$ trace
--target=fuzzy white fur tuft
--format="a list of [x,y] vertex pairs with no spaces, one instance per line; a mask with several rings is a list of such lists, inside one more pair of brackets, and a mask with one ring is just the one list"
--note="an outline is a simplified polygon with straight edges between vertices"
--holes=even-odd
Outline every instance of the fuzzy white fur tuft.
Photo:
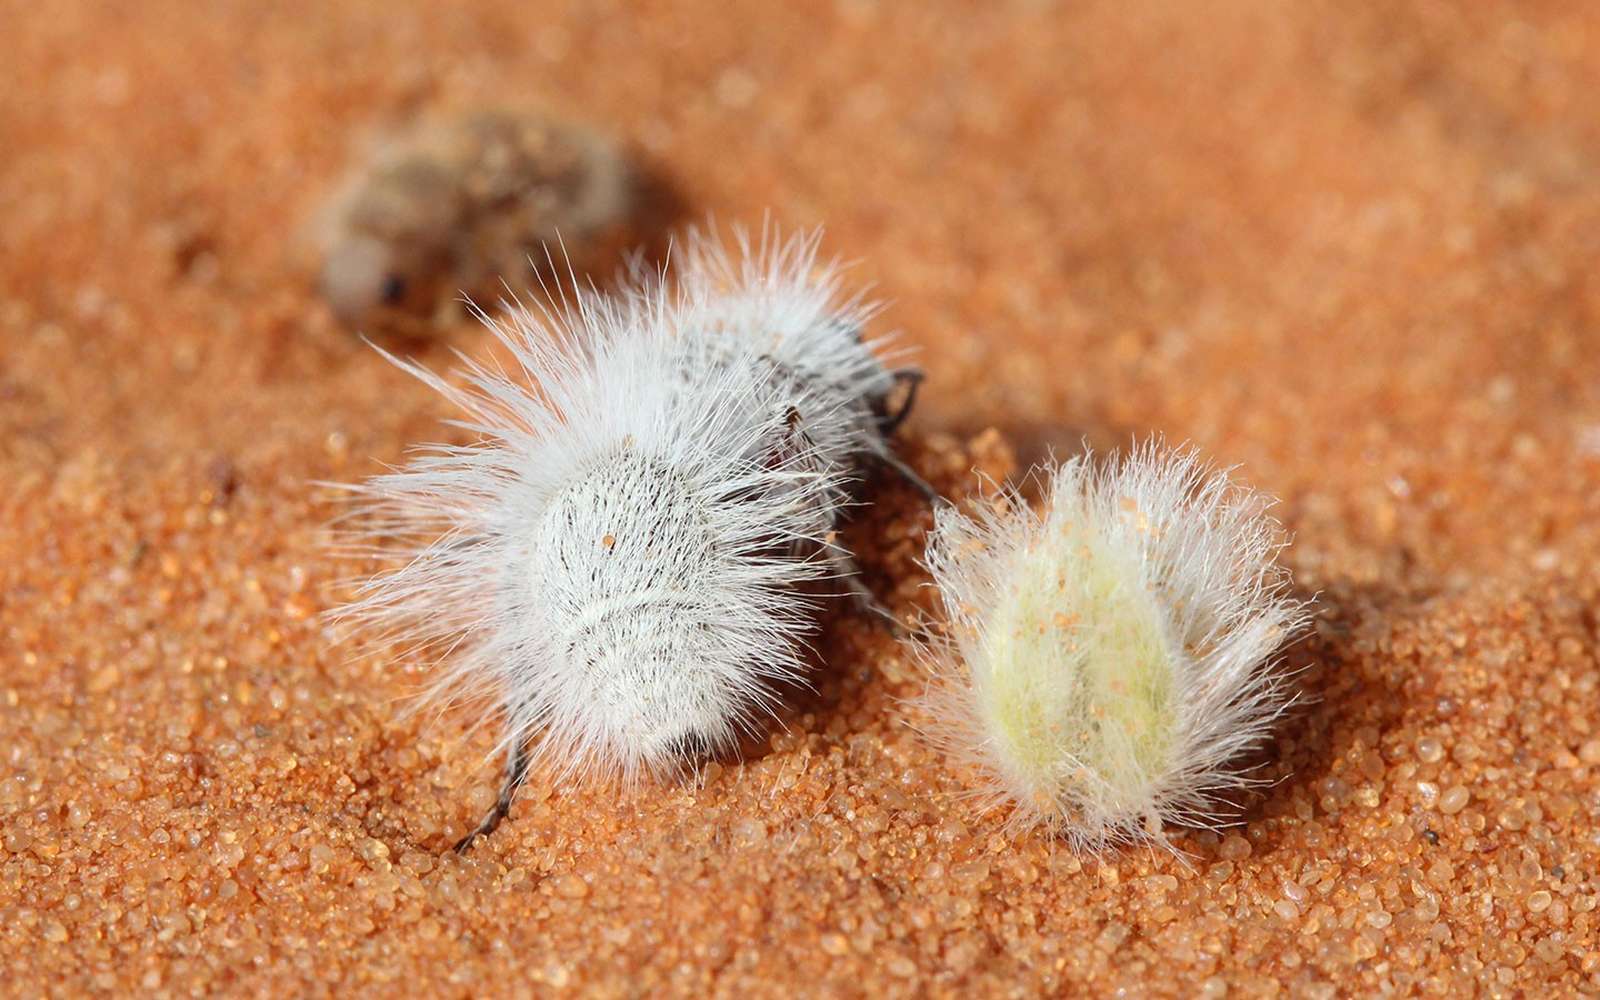
[[619,294],[580,293],[564,311],[535,313],[519,305],[505,321],[485,320],[514,358],[516,373],[467,360],[459,386],[409,362],[396,362],[455,403],[479,441],[463,446],[433,446],[403,469],[358,486],[355,549],[400,558],[396,568],[365,581],[339,616],[377,638],[403,641],[439,657],[435,699],[473,698],[505,707],[505,747],[528,745],[532,759],[566,775],[598,773],[632,780],[642,772],[676,771],[688,756],[727,749],[770,708],[774,684],[802,677],[804,640],[814,625],[815,602],[799,586],[853,569],[832,533],[863,457],[886,454],[881,408],[895,380],[860,334],[869,309],[839,296],[834,268],[818,263],[816,237],[750,244],[741,236],[734,254],[691,234],[673,281],[640,275]]
[[1239,756],[1260,745],[1292,698],[1288,680],[1274,665],[1275,652],[1307,622],[1306,604],[1289,596],[1287,573],[1276,564],[1277,528],[1259,497],[1202,465],[1191,452],[1165,453],[1149,444],[1095,469],[1085,457],[1042,471],[1049,488],[1043,511],[1036,512],[1011,490],[969,517],[952,507],[939,510],[926,558],[948,614],[944,629],[926,634],[923,648],[935,672],[924,705],[933,737],[993,781],[979,796],[987,808],[1011,804],[1016,826],[1044,825],[1085,850],[1128,841],[1164,843],[1163,824],[1215,827],[1227,818],[1229,793],[1256,781],[1236,768]]

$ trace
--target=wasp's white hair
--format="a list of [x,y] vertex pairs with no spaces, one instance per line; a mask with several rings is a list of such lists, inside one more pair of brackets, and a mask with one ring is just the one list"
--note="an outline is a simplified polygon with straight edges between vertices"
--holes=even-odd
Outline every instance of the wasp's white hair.
[[1019,827],[1043,825],[1088,850],[1130,840],[1165,844],[1163,823],[1216,827],[1228,816],[1228,793],[1257,781],[1236,768],[1239,756],[1260,745],[1292,698],[1287,677],[1274,667],[1275,652],[1306,623],[1306,604],[1289,596],[1288,574],[1275,563],[1279,535],[1262,498],[1201,464],[1192,451],[1165,453],[1152,443],[1097,468],[1085,457],[1039,471],[1049,484],[1044,510],[1036,512],[1009,489],[970,517],[951,506],[938,512],[926,559],[942,597],[948,621],[922,638],[934,675],[923,704],[933,738],[984,773],[990,784],[976,794],[989,809],[1012,804],[1012,822]]
[[772,705],[775,684],[801,679],[816,602],[801,585],[854,569],[832,534],[863,458],[886,455],[884,402],[896,380],[861,334],[871,308],[839,295],[836,268],[818,261],[816,235],[782,241],[766,233],[754,248],[741,233],[733,253],[692,233],[675,267],[675,280],[639,275],[616,295],[580,292],[561,310],[531,310],[518,303],[504,320],[484,319],[514,360],[513,370],[470,359],[450,382],[411,362],[395,362],[451,400],[478,440],[462,446],[430,446],[404,468],[359,485],[354,549],[402,556],[397,567],[362,582],[338,616],[371,633],[438,656],[434,698],[482,698],[505,707],[505,748],[527,747],[533,762],[553,765],[559,777],[599,773],[626,779],[678,768],[686,756],[729,749]]

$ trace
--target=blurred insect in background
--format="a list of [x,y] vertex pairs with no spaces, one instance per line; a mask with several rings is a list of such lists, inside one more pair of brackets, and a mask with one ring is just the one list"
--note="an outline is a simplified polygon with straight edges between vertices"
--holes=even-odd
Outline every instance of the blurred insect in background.
[[495,110],[424,120],[378,144],[341,185],[316,219],[314,237],[320,256],[318,282],[322,295],[342,322],[366,330],[420,335],[455,318],[462,294],[493,294],[501,281],[524,288],[538,278],[530,261],[545,261],[544,247],[559,240],[579,273],[606,263],[626,236],[639,203],[640,179],[616,144],[584,127],[535,114]]
[[[734,253],[691,233],[671,280],[647,273],[611,297],[582,291],[562,309],[514,308],[505,320],[485,320],[514,361],[513,374],[485,362],[468,362],[458,381],[448,381],[410,362],[395,362],[455,403],[477,442],[431,448],[407,467],[355,487],[354,553],[399,556],[396,567],[364,581],[339,617],[380,637],[444,651],[432,697],[474,700],[504,709],[506,773],[497,805],[457,848],[494,829],[532,765],[549,765],[558,781],[591,774],[633,780],[646,773],[669,774],[730,748],[776,708],[776,686],[804,679],[806,639],[816,629],[817,581],[836,580],[870,610],[893,621],[862,583],[853,557],[838,541],[837,526],[867,465],[883,463],[931,496],[933,491],[890,451],[889,437],[911,408],[919,372],[890,368],[862,332],[873,307],[839,295],[836,267],[818,262],[816,236],[781,241],[767,231],[754,248],[741,234]],[[394,534],[410,540],[397,550],[378,543]]]

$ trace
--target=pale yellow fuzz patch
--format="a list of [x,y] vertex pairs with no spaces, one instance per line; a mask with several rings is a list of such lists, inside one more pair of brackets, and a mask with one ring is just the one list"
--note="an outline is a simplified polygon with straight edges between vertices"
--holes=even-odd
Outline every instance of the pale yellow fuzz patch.
[[1044,812],[1058,812],[1063,807],[1100,813],[1142,809],[1149,802],[1152,783],[1167,770],[1178,717],[1174,701],[1176,668],[1158,603],[1144,584],[1135,546],[1116,542],[1086,528],[1083,510],[1056,510],[1042,537],[1016,555],[1004,589],[990,613],[974,675],[978,709],[1009,777],[1031,793],[1026,798]]

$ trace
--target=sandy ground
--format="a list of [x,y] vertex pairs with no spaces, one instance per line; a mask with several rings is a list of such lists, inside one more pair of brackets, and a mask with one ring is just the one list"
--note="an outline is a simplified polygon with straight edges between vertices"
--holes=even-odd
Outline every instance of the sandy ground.
[[[4,3],[0,114],[0,991],[16,995],[660,995],[1204,995],[1551,995],[1600,991],[1600,696],[1595,615],[1600,551],[1600,184],[1600,15],[1581,2],[882,4],[340,4]],[[502,830],[463,860],[446,852],[493,792],[486,735],[397,716],[416,671],[383,649],[362,660],[331,644],[317,616],[337,598],[317,534],[335,508],[312,479],[356,480],[441,434],[442,404],[336,325],[297,269],[297,231],[370,129],[423,108],[536,101],[611,129],[668,182],[688,216],[828,227],[827,248],[854,260],[932,376],[906,454],[947,491],[971,490],[970,470],[1156,433],[1192,443],[1280,499],[1298,585],[1321,602],[1314,635],[1290,653],[1310,699],[1262,761],[1274,784],[1230,835],[1175,833],[1189,861],[1140,850],[1081,859],[1042,836],[1009,836],[960,797],[970,780],[920,743],[899,700],[919,689],[916,668],[881,627],[843,610],[828,622],[815,696],[798,699],[767,745],[709,771],[703,786],[561,790],[536,777]],[[930,606],[915,560],[929,514],[907,491],[886,483],[850,531],[874,586],[903,615]],[[463,325],[444,344],[480,351],[484,334]],[[449,364],[443,345],[415,349],[429,365]]]

